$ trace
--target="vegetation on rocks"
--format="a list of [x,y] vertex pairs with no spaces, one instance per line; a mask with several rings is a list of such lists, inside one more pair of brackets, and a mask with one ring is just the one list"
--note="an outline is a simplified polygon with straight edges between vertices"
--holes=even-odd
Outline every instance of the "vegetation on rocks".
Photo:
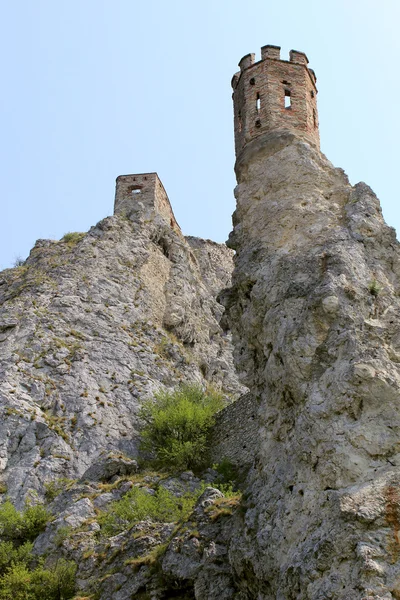
[[7,501],[0,506],[0,537],[2,540],[13,541],[19,544],[23,544],[27,541],[33,541],[41,531],[43,531],[50,517],[49,513],[43,505],[37,505],[27,506],[23,512],[18,512],[10,501]]
[[75,578],[76,566],[73,562],[60,559],[54,567],[50,569],[45,569],[41,564],[32,570],[22,562],[17,562],[12,564],[0,580],[0,600],[67,600],[72,597],[75,591]]
[[61,558],[50,568],[45,568],[43,559],[32,554],[33,541],[41,531],[43,531],[50,518],[49,514],[43,505],[27,506],[23,512],[18,512],[8,499],[0,508],[0,600],[67,600],[73,596],[75,589],[75,577],[76,567],[75,563]]
[[121,500],[112,503],[106,512],[99,517],[99,522],[102,527],[102,533],[105,535],[115,535],[128,528],[136,523],[147,519],[157,522],[176,522],[188,517],[196,501],[205,487],[202,487],[194,493],[189,492],[178,498],[165,487],[159,486],[153,495],[148,488],[133,487]]
[[143,449],[155,455],[154,462],[157,466],[162,468],[182,470],[189,469],[198,470],[204,468],[207,463],[208,435],[213,424],[215,414],[224,407],[224,400],[221,394],[212,390],[204,392],[200,386],[192,385],[183,385],[172,392],[164,391],[155,396],[155,401],[146,402],[141,413],[146,425],[142,433],[143,443]]
[[[87,581],[83,591],[93,593],[96,585],[100,585],[102,595],[98,596],[98,589],[93,597],[107,597],[118,589],[117,575],[137,573],[142,569],[146,583],[157,577],[167,586],[161,566],[161,557],[168,555],[171,561],[171,548],[184,547],[186,543],[204,544],[208,525],[218,528],[239,506],[242,494],[234,487],[235,469],[226,459],[210,468],[206,453],[201,454],[203,470],[198,478],[189,470],[177,475],[177,464],[186,465],[185,444],[191,431],[200,454],[206,444],[209,424],[214,414],[224,403],[221,396],[213,392],[205,393],[197,386],[183,386],[174,391],[157,396],[156,402],[145,407],[147,421],[146,432],[156,421],[158,437],[146,439],[149,451],[154,450],[153,439],[160,441],[165,436],[167,448],[177,441],[182,443],[184,450],[179,448],[169,464],[163,455],[161,471],[145,471],[123,474],[115,479],[111,477],[111,469],[103,480],[82,482],[65,478],[50,480],[45,486],[47,503],[58,502],[57,497],[64,493],[63,505],[67,497],[74,498],[75,512],[66,513],[71,521],[65,521],[65,515],[51,523],[50,514],[44,505],[28,506],[20,513],[8,499],[0,508],[0,600],[68,600],[75,594],[75,576],[79,564],[79,581],[91,562],[96,565],[95,577]],[[83,553],[82,535],[88,536],[92,543]],[[117,535],[121,536],[118,546],[113,545],[112,538]],[[115,460],[128,460],[123,454],[113,456]],[[196,425],[201,431],[201,436],[194,435]],[[65,560],[65,553],[77,561]],[[44,529],[46,534],[34,541]],[[132,579],[132,589],[136,589],[135,579]],[[169,419],[171,428],[165,426]]]
[[55,480],[51,480],[45,484],[45,497],[48,502],[50,502],[53,500],[62,492],[69,489],[76,481],[76,480],[61,477]]
[[68,243],[72,245],[73,245],[77,243],[82,240],[85,234],[86,233],[76,232],[67,232],[60,241]]
[[369,283],[369,287],[368,287],[370,294],[374,296],[378,296],[379,295],[381,291],[381,287],[375,278]]
[[[146,424],[142,433],[143,449],[155,458],[148,461],[166,472],[191,469],[199,471],[208,467],[209,432],[214,422],[214,416],[225,404],[222,394],[212,390],[205,392],[200,386],[185,384],[172,391],[163,391],[156,395],[155,400],[146,402],[142,408],[141,415]],[[141,482],[135,483],[133,488],[119,500],[111,503],[107,509],[99,516],[99,522],[102,527],[102,534],[108,536],[117,534],[139,522],[147,519],[155,522],[168,523],[182,521],[188,517],[196,502],[207,486],[206,481],[201,481],[194,491],[189,491],[176,495],[162,485],[156,485],[154,490]],[[213,483],[229,497],[238,497],[237,492],[232,492],[232,483],[235,473],[229,461],[222,461],[221,465],[214,465],[216,472],[220,472],[220,478],[224,483]]]
[[[2,477],[3,499],[8,495],[20,510],[27,497],[46,504],[31,514],[29,507],[19,512],[6,500],[0,516],[0,600],[11,598],[52,600],[72,597],[76,565],[79,596],[100,599],[139,597],[154,584],[169,598],[169,576],[161,574],[161,559],[175,536],[203,540],[197,517],[197,502],[206,487],[226,480],[210,466],[215,459],[207,456],[209,428],[217,411],[224,406],[222,395],[191,386],[154,397],[161,386],[171,390],[183,381],[202,382],[236,398],[242,389],[233,367],[230,338],[219,324],[222,311],[214,296],[231,281],[232,253],[226,247],[193,238],[187,241],[171,229],[168,249],[178,262],[171,261],[154,241],[167,225],[161,220],[136,223],[112,216],[96,225],[87,235],[68,233],[59,241],[39,240],[24,264],[5,272],[0,279],[2,366],[1,398],[5,431],[10,432]],[[149,458],[153,471],[138,471],[135,458]],[[144,423],[145,429],[144,453],[138,453],[139,437]],[[144,398],[155,398],[153,410],[147,406],[139,417]]]

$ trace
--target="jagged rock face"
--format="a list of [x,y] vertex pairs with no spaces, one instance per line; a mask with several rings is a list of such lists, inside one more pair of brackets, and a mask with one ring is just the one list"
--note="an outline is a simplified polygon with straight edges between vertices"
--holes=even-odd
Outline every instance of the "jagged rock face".
[[258,449],[248,480],[246,510],[243,525],[236,528],[230,546],[230,558],[243,599],[379,599],[400,598],[400,444],[399,388],[400,384],[400,253],[394,230],[384,223],[379,202],[369,187],[362,183],[352,187],[342,170],[334,168],[319,151],[288,133],[267,136],[248,146],[237,164],[237,208],[230,243],[237,253],[232,287],[224,298],[234,336],[236,365],[244,383],[259,400],[258,420],[253,431],[258,438]]
[[[71,489],[60,494],[52,503],[51,508],[56,517],[36,539],[34,547],[35,553],[56,558],[60,556],[74,560],[78,566],[77,581],[82,597],[94,592],[99,600],[126,600],[139,597],[161,600],[169,598],[208,600],[215,598],[223,600],[238,598],[233,572],[227,557],[231,528],[231,513],[234,509],[235,501],[225,497],[218,489],[207,487],[201,495],[188,519],[182,523],[159,523],[149,519],[138,522],[120,533],[109,537],[99,537],[100,526],[93,517],[96,511],[121,498],[134,485],[130,480],[117,484],[109,493],[101,493],[96,484],[75,484]],[[199,488],[201,482],[189,471],[176,478],[172,477],[158,482],[161,486],[171,490],[178,497],[188,490],[193,491]],[[66,526],[69,530],[68,535],[62,536]],[[157,558],[152,560],[150,555],[158,552]],[[155,491],[150,488],[142,487],[148,493]]]
[[61,242],[39,241],[23,266],[5,271],[0,276],[0,408],[2,415],[0,430],[0,465],[8,496],[20,507],[31,492],[42,496],[45,482],[60,477],[79,477],[94,464],[105,459],[110,452],[122,453],[132,458],[137,457],[139,442],[139,411],[143,400],[163,387],[173,387],[182,382],[212,384],[235,397],[241,390],[233,367],[230,340],[218,324],[224,309],[214,300],[218,290],[230,284],[233,252],[222,245],[194,238],[187,240],[156,213],[147,218],[138,211],[133,222],[118,215],[104,220],[86,234]]

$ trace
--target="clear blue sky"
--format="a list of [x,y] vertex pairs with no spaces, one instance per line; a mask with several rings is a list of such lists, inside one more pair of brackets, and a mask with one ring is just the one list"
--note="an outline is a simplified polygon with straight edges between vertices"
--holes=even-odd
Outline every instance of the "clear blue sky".
[[224,241],[229,234],[234,206],[233,135],[230,81],[240,58],[266,44],[281,45],[284,58],[292,48],[306,52],[318,77],[319,109],[322,149],[336,166],[344,167],[353,183],[364,179],[380,197],[387,222],[400,229],[398,193],[398,151],[400,135],[399,107],[400,0],[287,0],[283,2],[264,0],[204,0],[197,2],[186,0],[0,0],[1,18],[2,93],[1,98],[1,209],[0,268],[11,266],[17,256],[25,258],[37,238],[60,238],[66,231],[83,231],[112,212],[115,177],[126,173],[158,171],[184,233]]

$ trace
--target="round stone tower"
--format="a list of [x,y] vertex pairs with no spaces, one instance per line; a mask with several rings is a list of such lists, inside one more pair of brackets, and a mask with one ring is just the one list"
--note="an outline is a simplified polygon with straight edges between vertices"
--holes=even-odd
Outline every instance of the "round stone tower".
[[279,130],[289,130],[306,139],[319,148],[319,139],[316,78],[314,71],[308,68],[308,57],[302,52],[290,50],[290,61],[280,60],[280,46],[266,45],[261,50],[261,61],[255,62],[255,54],[245,55],[239,63],[240,70],[232,79],[234,111],[235,148],[237,158],[249,142],[269,132]]

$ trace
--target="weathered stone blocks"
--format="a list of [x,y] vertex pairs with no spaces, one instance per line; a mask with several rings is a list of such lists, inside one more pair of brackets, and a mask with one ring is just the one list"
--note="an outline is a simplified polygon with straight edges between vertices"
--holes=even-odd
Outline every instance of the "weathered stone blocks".
[[261,48],[261,61],[255,62],[255,54],[248,54],[239,61],[240,72],[234,75],[232,81],[234,109],[235,146],[237,158],[248,143],[266,133],[279,130],[290,130],[319,147],[319,131],[318,127],[316,78],[314,71],[308,68],[308,57],[302,52],[291,50],[289,61],[280,60],[280,47],[268,45]]

